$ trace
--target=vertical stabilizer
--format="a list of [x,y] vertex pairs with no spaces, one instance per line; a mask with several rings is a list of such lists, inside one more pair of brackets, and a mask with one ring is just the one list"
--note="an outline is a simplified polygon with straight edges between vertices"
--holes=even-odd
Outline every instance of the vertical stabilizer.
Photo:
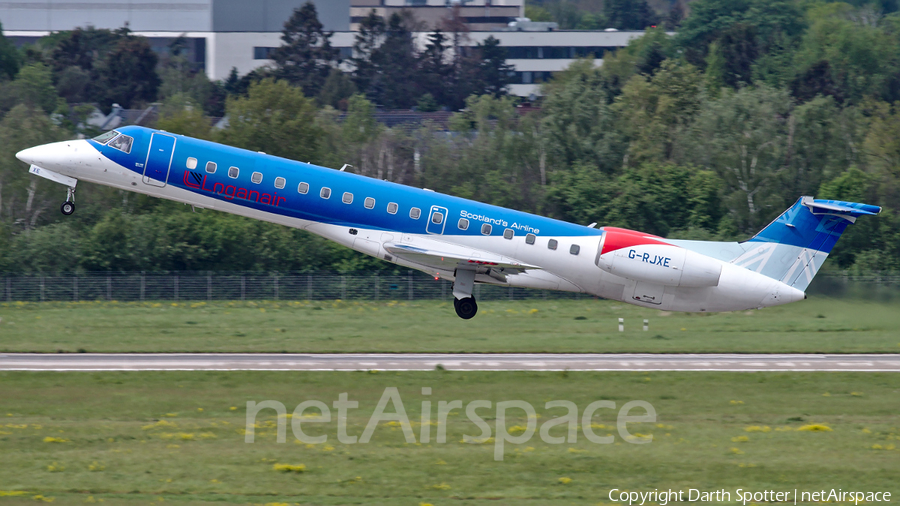
[[882,211],[880,207],[865,204],[830,200],[819,200],[805,195],[755,236],[742,244],[746,252],[733,260],[732,263],[761,273],[800,290],[805,290],[848,225],[853,224],[859,216],[875,215]]

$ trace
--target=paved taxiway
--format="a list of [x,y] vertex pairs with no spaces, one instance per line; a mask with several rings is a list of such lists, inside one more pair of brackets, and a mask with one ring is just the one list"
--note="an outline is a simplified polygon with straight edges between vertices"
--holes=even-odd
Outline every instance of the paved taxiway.
[[433,370],[439,366],[449,370],[482,371],[547,371],[560,370],[583,371],[727,371],[744,372],[767,371],[829,371],[900,372],[900,354],[869,355],[761,354],[752,355],[736,354],[93,354],[0,354],[0,370],[59,371],[265,370],[332,371],[377,370]]

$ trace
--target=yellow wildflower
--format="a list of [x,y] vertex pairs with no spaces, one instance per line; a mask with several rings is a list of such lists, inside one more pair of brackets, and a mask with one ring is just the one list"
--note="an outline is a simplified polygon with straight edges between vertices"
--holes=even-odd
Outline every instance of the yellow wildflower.
[[306,468],[305,464],[279,464],[277,463],[273,465],[273,471],[286,472],[293,472],[300,473],[305,472]]
[[830,432],[834,430],[826,425],[822,424],[809,424],[800,427],[795,430],[799,431],[822,432]]

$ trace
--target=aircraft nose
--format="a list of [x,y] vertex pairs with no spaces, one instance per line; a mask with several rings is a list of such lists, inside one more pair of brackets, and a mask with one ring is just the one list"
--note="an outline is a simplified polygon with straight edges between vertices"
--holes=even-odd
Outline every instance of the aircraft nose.
[[23,150],[17,153],[16,157],[23,162],[41,167],[48,170],[64,171],[66,168],[84,161],[84,155],[88,154],[87,141],[81,140],[73,140],[47,144],[34,147]]
[[37,164],[36,161],[39,157],[39,154],[41,150],[41,146],[37,146],[39,147],[34,147],[25,149],[18,152],[15,156],[20,160],[25,163],[32,164]]

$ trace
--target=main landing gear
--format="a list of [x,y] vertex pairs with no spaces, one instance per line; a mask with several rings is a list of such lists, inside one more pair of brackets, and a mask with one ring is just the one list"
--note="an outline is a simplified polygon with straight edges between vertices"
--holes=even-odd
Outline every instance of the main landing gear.
[[477,304],[475,298],[471,296],[461,299],[454,298],[454,306],[458,316],[463,319],[471,319],[477,312]]
[[61,205],[60,209],[62,214],[68,216],[73,214],[75,210],[75,189],[71,187],[68,187],[66,201]]
[[466,269],[457,269],[455,273],[455,280],[453,286],[454,305],[457,315],[463,319],[471,319],[477,312],[477,304],[475,298],[471,295],[474,287],[475,271]]

